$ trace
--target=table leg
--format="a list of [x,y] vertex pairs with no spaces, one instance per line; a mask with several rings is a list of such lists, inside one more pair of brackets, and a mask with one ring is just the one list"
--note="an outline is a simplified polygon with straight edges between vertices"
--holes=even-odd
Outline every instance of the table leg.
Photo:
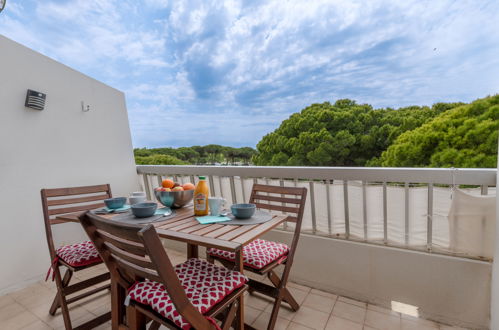
[[[239,306],[236,317],[236,329],[240,330],[245,329],[244,318],[244,294],[239,297]],[[244,273],[244,268],[243,259],[242,248],[238,250],[237,250],[235,254],[235,270],[241,272],[239,273]]]
[[193,258],[198,258],[199,256],[198,245],[188,243],[187,246],[187,257],[188,259]]

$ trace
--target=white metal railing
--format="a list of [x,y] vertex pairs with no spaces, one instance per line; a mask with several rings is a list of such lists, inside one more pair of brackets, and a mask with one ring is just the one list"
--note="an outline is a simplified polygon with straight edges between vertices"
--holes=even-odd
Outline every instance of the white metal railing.
[[[234,203],[247,201],[252,183],[264,183],[285,186],[304,186],[308,188],[307,214],[309,226],[304,226],[304,231],[314,234],[337,238],[453,255],[460,255],[444,249],[435,248],[433,235],[434,221],[435,191],[439,196],[447,193],[451,195],[454,187],[464,186],[473,186],[476,193],[487,196],[490,188],[495,190],[497,169],[451,168],[368,168],[346,167],[277,167],[243,166],[181,166],[159,165],[137,165],[137,172],[141,177],[146,193],[152,199],[154,186],[160,185],[163,179],[169,177],[181,182],[190,181],[195,183],[199,174],[207,176],[212,194],[221,195]],[[411,231],[411,220],[415,211],[423,212],[419,206],[413,206],[415,196],[420,196],[425,191],[426,206],[424,211],[425,227]],[[404,210],[398,216],[392,216],[394,206]],[[379,198],[369,204],[373,191],[378,191]],[[371,219],[374,213],[378,214],[379,226]],[[466,257],[485,259],[478,255],[461,255]],[[291,228],[285,225],[284,230]],[[396,221],[389,221],[395,217]],[[444,242],[438,246],[448,244]]]

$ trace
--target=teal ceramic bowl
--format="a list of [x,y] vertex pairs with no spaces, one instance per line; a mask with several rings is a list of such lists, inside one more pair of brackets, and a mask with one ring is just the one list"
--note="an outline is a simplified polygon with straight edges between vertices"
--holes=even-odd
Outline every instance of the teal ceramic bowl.
[[236,218],[241,219],[246,219],[251,218],[254,214],[256,209],[256,205],[254,204],[249,203],[245,203],[243,204],[235,204],[231,206],[231,212]]
[[132,205],[131,206],[131,210],[135,217],[139,218],[143,218],[152,216],[154,215],[157,208],[157,203],[153,202],[145,202],[143,203],[139,203]]
[[124,206],[126,202],[127,198],[125,197],[117,197],[113,198],[105,199],[104,202],[108,209],[118,209]]

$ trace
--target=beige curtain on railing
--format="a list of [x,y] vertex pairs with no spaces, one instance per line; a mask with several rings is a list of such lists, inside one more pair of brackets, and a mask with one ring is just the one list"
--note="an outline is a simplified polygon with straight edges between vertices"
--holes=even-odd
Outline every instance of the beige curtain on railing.
[[458,189],[454,192],[450,211],[448,216],[449,224],[450,248],[451,252],[461,253],[488,258],[493,258],[494,250],[496,211],[496,200],[495,195],[479,196],[470,194]]

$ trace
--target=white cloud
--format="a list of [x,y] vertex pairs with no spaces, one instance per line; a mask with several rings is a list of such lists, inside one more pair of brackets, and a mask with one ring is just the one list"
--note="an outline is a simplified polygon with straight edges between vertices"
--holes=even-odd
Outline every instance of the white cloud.
[[183,1],[147,0],[141,2],[126,0],[104,0],[44,1],[27,0],[22,6],[11,3],[0,17],[0,33],[108,83],[126,92],[134,143],[138,146],[174,143],[180,145],[212,143],[231,144],[254,144],[290,114],[310,104],[340,98],[352,98],[361,103],[394,107],[416,104],[429,104],[439,101],[467,101],[497,92],[499,85],[499,38],[495,24],[499,19],[499,2],[493,0],[481,1],[422,0],[402,1],[319,0],[272,1],[204,0]]

